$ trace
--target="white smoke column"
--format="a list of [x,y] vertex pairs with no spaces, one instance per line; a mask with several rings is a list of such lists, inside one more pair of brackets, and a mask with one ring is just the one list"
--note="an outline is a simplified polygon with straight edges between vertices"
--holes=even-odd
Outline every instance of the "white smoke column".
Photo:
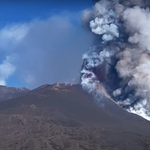
[[[95,4],[93,13],[90,11],[85,11],[83,15],[83,21],[91,20],[89,19],[93,14],[94,18],[94,19],[90,21],[90,27],[92,32],[96,34],[101,35],[102,37],[103,42],[107,42],[119,37],[119,34],[117,25],[115,23],[115,14],[113,10],[111,8],[110,10],[111,3],[108,1],[103,0]],[[115,50],[110,52],[108,49],[103,49],[100,53],[96,53],[96,48],[94,47],[90,50],[93,52],[88,53],[83,55],[83,59],[86,59],[87,61],[86,65],[81,72],[83,74],[81,78],[81,83],[83,86],[85,88],[90,92],[94,91],[98,84],[99,86],[100,84],[98,80],[96,80],[95,74],[90,70],[88,69],[96,67],[103,64],[104,61],[109,61],[109,58],[114,55],[115,51],[114,53]],[[88,16],[89,13],[89,18]]]
[[[112,96],[120,98],[117,101],[119,105],[124,106],[128,106],[127,109],[130,112],[135,113],[149,120],[150,120],[150,57],[150,13],[149,8],[141,8],[140,6],[136,6],[131,8],[129,6],[134,4],[138,4],[144,6],[145,4],[141,2],[137,1],[128,1],[128,3],[120,3],[117,1],[101,0],[95,4],[93,12],[88,13],[92,16],[88,17],[91,18],[93,15],[93,19],[89,19],[89,25],[91,30],[94,34],[98,35],[101,40],[99,42],[99,47],[94,46],[91,51],[84,55],[83,58],[86,62],[83,66],[81,81],[81,84],[90,92],[97,91],[98,87],[102,87],[103,84],[98,80],[96,75],[93,71],[93,68],[101,67],[106,63],[105,67],[111,65],[112,65],[112,59],[119,60],[116,65],[116,69],[118,73],[118,77],[121,79],[120,87],[113,92]],[[123,99],[119,97],[124,93],[127,93],[130,97]],[[134,95],[129,93],[130,89],[135,90]],[[106,68],[108,74],[112,72],[109,72],[109,67]],[[126,85],[125,89],[121,85]],[[106,92],[101,93],[105,95]],[[126,39],[128,35],[128,41]],[[101,100],[96,100],[99,102]],[[113,46],[115,42],[115,46]],[[107,91],[103,90],[101,91]]]
[[102,35],[102,40],[105,41],[110,41],[114,39],[115,37],[119,37],[119,34],[117,25],[115,23],[115,18],[114,20],[115,15],[114,11],[110,9],[109,8],[111,4],[110,2],[104,0],[100,1],[101,2],[95,4],[94,10],[95,14],[95,19],[90,22],[90,26],[93,33],[100,35]]

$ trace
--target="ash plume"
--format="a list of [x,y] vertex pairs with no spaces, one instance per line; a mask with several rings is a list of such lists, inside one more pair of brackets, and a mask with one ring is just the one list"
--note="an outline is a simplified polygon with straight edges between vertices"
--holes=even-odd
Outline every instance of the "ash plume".
[[[144,1],[140,0],[127,0],[129,1],[121,0],[102,0],[100,1],[96,1],[92,11],[84,13],[83,20],[89,25],[90,29],[95,35],[95,42],[94,46],[90,50],[90,51],[83,55],[84,62],[81,73],[81,82],[82,86],[95,95],[99,94],[98,89],[102,88],[101,93],[102,94],[112,99],[124,108],[130,112],[135,113],[149,120],[150,120],[150,8],[150,2],[147,0]],[[98,100],[97,98],[98,103],[102,103]]]

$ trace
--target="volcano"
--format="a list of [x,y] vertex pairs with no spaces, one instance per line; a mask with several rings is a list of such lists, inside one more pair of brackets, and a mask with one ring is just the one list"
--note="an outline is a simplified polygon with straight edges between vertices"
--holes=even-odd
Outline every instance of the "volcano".
[[95,105],[93,96],[84,90],[83,90],[81,85],[72,85],[60,84],[48,85],[48,84],[39,87],[25,94],[25,95],[14,98],[13,99],[0,102],[0,149],[15,150],[31,150],[35,149],[42,150],[61,150],[65,149],[80,150],[103,150],[101,149],[108,150],[125,149],[131,150],[135,149],[137,150],[150,149],[150,123],[146,120],[136,115],[127,112],[111,100],[106,97],[102,97],[108,104],[103,107],[99,107],[96,103]]

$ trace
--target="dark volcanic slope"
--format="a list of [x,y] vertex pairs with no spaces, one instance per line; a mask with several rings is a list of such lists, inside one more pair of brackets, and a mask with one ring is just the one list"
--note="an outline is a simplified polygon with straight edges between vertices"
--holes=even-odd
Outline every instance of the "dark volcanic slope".
[[29,89],[25,88],[18,88],[14,87],[2,86],[0,84],[0,101],[2,101],[14,98],[22,95],[30,91]]
[[57,84],[53,85],[45,85],[38,88],[21,97],[6,101],[0,102],[0,149],[3,150],[150,150],[150,123],[142,118],[132,114],[128,113],[111,101],[107,100],[107,104],[110,107],[104,106],[106,107],[101,108],[92,102],[92,97],[84,91],[82,89],[80,85],[74,85]]

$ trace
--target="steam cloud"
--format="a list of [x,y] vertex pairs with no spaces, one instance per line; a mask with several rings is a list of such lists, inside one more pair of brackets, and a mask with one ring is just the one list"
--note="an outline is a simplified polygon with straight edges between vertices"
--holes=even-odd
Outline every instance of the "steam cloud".
[[120,105],[130,112],[135,113],[149,120],[150,120],[150,11],[148,7],[150,3],[148,1],[132,0],[125,1],[121,0],[115,0],[111,1],[107,0],[102,0],[97,2],[93,8],[93,12],[85,13],[83,19],[86,23],[89,19],[88,25],[89,24],[91,30],[95,35],[96,43],[91,50],[87,53],[82,56],[84,60],[81,79],[81,85],[88,90],[93,93],[98,92],[97,87],[103,87],[103,94],[108,96],[109,95]]
[[80,14],[67,14],[66,12],[65,16],[62,14],[53,16],[44,20],[37,20],[37,19],[27,23],[13,24],[8,25],[1,29],[0,30],[0,50],[6,54],[6,58],[0,65],[0,84],[7,85],[7,79],[11,77],[14,73],[18,80],[20,80],[26,87],[31,88],[35,88],[43,84],[52,84],[57,82],[74,83],[80,83],[80,72],[82,61],[82,55],[87,49],[91,44],[92,38],[91,34],[84,31],[81,26],[77,25],[72,22],[78,22],[79,17],[81,17]]

